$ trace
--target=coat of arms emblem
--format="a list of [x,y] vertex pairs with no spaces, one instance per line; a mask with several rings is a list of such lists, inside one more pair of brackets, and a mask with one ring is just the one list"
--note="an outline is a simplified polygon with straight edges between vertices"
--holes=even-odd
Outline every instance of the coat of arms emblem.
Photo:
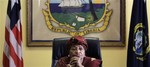
[[110,10],[109,11],[108,6],[110,3],[105,0],[48,0],[46,3],[47,9],[43,9],[43,15],[44,15],[47,26],[51,31],[62,33],[66,33],[72,36],[79,35],[83,36],[84,35],[94,32],[101,32],[105,30],[106,30],[107,26],[108,26],[109,22],[112,12],[112,10]]
[[138,23],[138,25],[137,23],[134,29],[134,38],[133,47],[133,51],[134,51],[136,55],[136,59],[141,60],[139,61],[143,61],[146,60],[146,56],[150,51],[149,47],[147,46],[148,42],[148,37],[144,31],[144,25],[142,23]]

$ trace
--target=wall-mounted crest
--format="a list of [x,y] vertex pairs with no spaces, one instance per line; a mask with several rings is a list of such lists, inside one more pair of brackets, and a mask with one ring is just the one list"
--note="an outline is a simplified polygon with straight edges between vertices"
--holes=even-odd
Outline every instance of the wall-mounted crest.
[[106,30],[107,26],[109,25],[109,21],[112,14],[112,10],[109,10],[108,7],[110,3],[109,3],[105,0],[49,0],[45,3],[47,7],[47,9],[43,9],[43,15],[44,15],[47,26],[50,30],[55,32],[66,33],[72,36],[79,35],[83,36],[84,35],[95,32],[101,32],[105,30]]

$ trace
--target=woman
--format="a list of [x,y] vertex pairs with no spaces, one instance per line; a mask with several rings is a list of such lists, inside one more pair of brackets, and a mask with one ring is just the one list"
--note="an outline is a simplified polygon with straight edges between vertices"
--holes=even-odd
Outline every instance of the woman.
[[71,37],[69,41],[68,39],[67,46],[69,53],[69,55],[67,57],[63,57],[59,59],[56,65],[56,67],[99,67],[100,63],[101,65],[101,60],[100,60],[93,58],[85,56],[85,52],[88,48],[88,46],[85,38],[81,36],[73,36],[75,37]]

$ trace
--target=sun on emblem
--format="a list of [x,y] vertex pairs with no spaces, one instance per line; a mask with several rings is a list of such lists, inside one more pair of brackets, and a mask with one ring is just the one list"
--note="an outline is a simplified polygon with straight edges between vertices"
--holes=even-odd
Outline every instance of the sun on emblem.
[[48,0],[46,3],[47,9],[43,9],[43,14],[45,18],[46,23],[48,27],[51,31],[58,32],[62,32],[72,35],[70,36],[80,35],[82,36],[88,34],[92,32],[100,32],[104,31],[107,27],[109,23],[110,17],[112,13],[112,10],[110,10],[107,8],[110,3],[104,0],[99,1],[95,0]]

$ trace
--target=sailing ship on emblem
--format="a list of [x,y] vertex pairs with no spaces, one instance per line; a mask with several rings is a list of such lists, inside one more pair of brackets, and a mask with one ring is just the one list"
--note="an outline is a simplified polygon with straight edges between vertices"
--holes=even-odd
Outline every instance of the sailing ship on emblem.
[[[105,4],[105,0],[103,0],[98,3],[94,2],[94,0],[56,0],[58,1],[54,0],[50,0],[50,13],[52,18],[56,21],[58,22],[55,22],[62,26],[65,26],[66,28],[78,30],[82,29],[86,29],[85,28],[90,26],[91,23],[91,25],[94,24],[101,22],[99,20],[103,17],[106,5]],[[100,22],[97,22],[98,21]]]
[[69,7],[74,8],[78,8],[83,6],[82,3],[84,0],[62,0],[60,4],[57,6],[62,7],[66,7],[64,8]]
[[60,7],[62,9],[63,13],[68,13],[77,12],[81,12],[82,11],[83,3],[86,1],[82,0],[61,0],[60,4],[57,6]]

